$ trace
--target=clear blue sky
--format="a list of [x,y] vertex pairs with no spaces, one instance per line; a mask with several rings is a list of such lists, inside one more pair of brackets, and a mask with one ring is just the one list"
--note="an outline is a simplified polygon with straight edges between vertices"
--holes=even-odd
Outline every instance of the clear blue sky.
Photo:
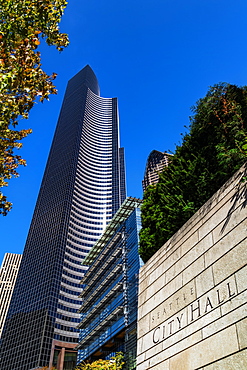
[[35,106],[28,121],[21,121],[19,128],[32,128],[34,133],[24,140],[24,147],[19,153],[27,160],[28,166],[20,170],[21,177],[10,181],[8,188],[3,189],[9,200],[14,203],[12,211],[5,217],[0,216],[0,263],[5,252],[22,253],[38,193],[58,116],[67,82],[71,77],[87,64],[92,67],[98,78],[102,97],[118,97],[119,102],[121,137],[121,145],[125,147],[126,154],[127,184],[128,195],[142,197],[141,181],[143,177],[146,160],[151,150],[156,149],[161,151],[174,150],[175,144],[179,144],[185,126],[189,124],[190,107],[200,98],[205,95],[209,86],[219,82],[227,82],[239,85],[247,85],[247,0],[117,0],[69,0],[61,26],[61,31],[69,34],[70,46],[60,54],[53,47],[41,46],[44,70],[48,73],[57,72],[56,85],[58,89],[58,95],[50,97],[50,101]]

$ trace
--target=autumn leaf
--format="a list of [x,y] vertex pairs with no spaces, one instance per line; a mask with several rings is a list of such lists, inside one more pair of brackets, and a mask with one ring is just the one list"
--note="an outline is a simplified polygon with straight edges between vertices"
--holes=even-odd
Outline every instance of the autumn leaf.
[[[28,119],[29,113],[37,99],[42,102],[49,99],[49,94],[56,94],[57,92],[53,82],[56,76],[55,72],[50,76],[43,71],[41,63],[41,55],[37,48],[43,38],[49,45],[53,45],[60,51],[69,44],[68,38],[67,34],[61,33],[59,29],[59,24],[65,8],[68,3],[64,0],[11,0],[13,1],[0,0],[1,19],[0,22],[0,187],[7,186],[8,181],[12,177],[18,177],[17,169],[19,165],[26,165],[26,162],[15,152],[22,147],[20,141],[30,134],[32,130],[13,130],[18,124],[20,119]],[[11,203],[7,201],[6,197],[1,193],[0,202],[0,214],[6,215],[11,208]]]

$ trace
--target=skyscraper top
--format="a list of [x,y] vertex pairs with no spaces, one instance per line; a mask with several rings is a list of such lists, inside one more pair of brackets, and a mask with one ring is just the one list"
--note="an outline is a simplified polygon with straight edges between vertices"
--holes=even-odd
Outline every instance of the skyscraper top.
[[88,88],[95,94],[99,96],[100,96],[100,90],[97,78],[94,72],[90,66],[88,65],[87,65],[82,69],[74,76],[69,80],[66,94],[72,92],[76,93],[77,88],[83,84]]
[[145,170],[143,182],[142,180],[143,192],[147,187],[147,186],[156,184],[159,180],[159,173],[161,173],[165,166],[167,166],[169,161],[169,157],[172,155],[165,152],[164,153],[156,150],[152,150],[148,157]]

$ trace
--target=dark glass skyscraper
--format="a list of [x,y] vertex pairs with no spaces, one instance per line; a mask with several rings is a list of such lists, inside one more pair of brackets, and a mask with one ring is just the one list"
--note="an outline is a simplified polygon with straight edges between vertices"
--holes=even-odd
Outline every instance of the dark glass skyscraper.
[[58,369],[71,369],[76,358],[73,349],[78,341],[78,331],[79,315],[77,311],[82,302],[78,297],[81,291],[80,281],[85,271],[81,263],[101,234],[125,198],[125,177],[123,149],[119,147],[118,107],[116,98],[102,98],[99,94],[99,87],[96,76],[90,67],[86,66],[69,81],[60,114],[27,240],[2,339],[0,368],[6,370],[28,370],[54,363]]
[[165,153],[155,150],[153,150],[149,155],[147,161],[144,176],[144,178],[142,182],[143,190],[144,191],[146,190],[147,186],[157,184],[159,180],[159,174],[161,173],[165,166],[168,166],[169,162],[169,157],[171,157],[171,154]]

